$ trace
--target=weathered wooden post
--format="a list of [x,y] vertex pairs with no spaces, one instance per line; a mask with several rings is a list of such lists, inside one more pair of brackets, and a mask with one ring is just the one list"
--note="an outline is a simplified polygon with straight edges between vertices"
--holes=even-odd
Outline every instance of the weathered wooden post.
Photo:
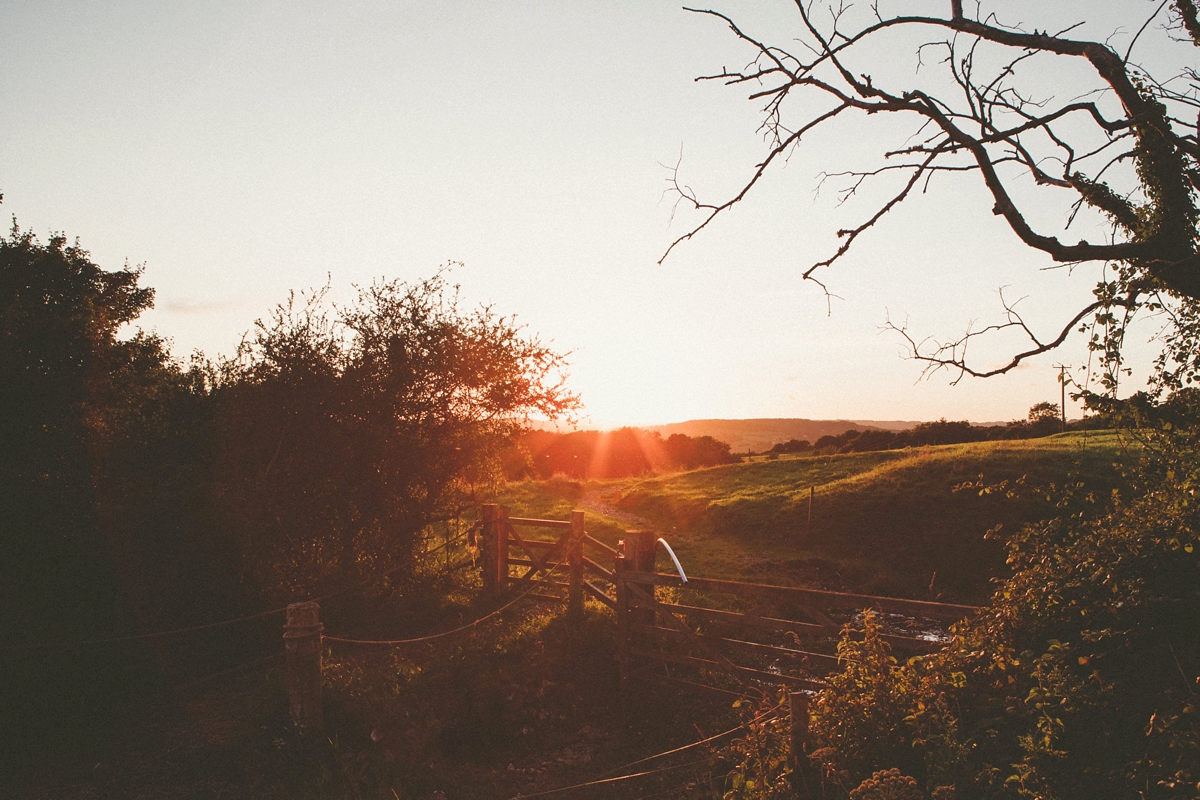
[[496,531],[497,555],[495,566],[497,577],[497,596],[502,595],[507,591],[509,582],[508,547],[508,507],[499,504],[497,508]]
[[287,606],[284,636],[286,653],[286,669],[289,692],[290,715],[295,724],[305,732],[320,733],[323,729],[323,713],[321,671],[323,625],[319,620],[319,604],[311,601],[291,604]]
[[480,508],[483,521],[482,536],[482,565],[483,587],[485,595],[492,597],[498,597],[503,594],[507,587],[508,578],[507,547],[507,533],[505,527],[508,511],[506,507],[495,504],[483,504]]
[[624,547],[624,553],[631,563],[630,570],[640,572],[655,572],[657,538],[654,531],[648,530],[630,530],[625,532]]
[[629,679],[630,617],[629,587],[624,575],[629,571],[629,562],[624,554],[617,554],[614,560],[614,575],[616,587],[616,611],[618,630],[617,639],[618,659],[622,698],[626,695]]
[[[649,530],[638,530],[636,531],[626,531],[623,546],[628,571],[647,573],[654,573],[657,550],[657,538],[654,532]],[[650,625],[655,624],[655,612],[653,608],[639,608],[630,609],[630,621]],[[655,587],[653,583],[637,585],[650,599],[655,596]]]
[[497,593],[497,577],[498,573],[496,568],[497,552],[498,506],[494,504],[482,504],[480,508],[480,516],[482,521],[481,536],[481,563],[483,590],[485,596],[494,597]]
[[808,505],[808,513],[807,526],[810,533],[812,529],[813,506],[815,491],[815,486],[810,486],[810,491]]
[[805,756],[810,740],[810,721],[808,695],[803,692],[789,692],[790,736],[791,753],[794,767],[798,769],[805,765]]
[[568,549],[569,573],[568,618],[577,624],[582,620],[584,595],[583,588],[583,551],[585,531],[584,524],[584,510],[572,510],[570,521],[571,525]]

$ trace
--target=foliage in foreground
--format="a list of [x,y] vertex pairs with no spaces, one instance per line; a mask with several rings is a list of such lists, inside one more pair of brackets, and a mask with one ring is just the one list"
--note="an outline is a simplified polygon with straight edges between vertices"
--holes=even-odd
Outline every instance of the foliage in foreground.
[[153,304],[153,290],[139,286],[140,270],[105,271],[59,234],[45,244],[14,225],[11,235],[0,239],[0,477],[0,629],[7,646],[28,649],[0,653],[0,719],[20,721],[0,731],[0,780],[28,767],[33,757],[55,750],[86,759],[80,732],[119,723],[147,692],[261,656],[265,645],[252,626],[222,630],[219,638],[190,637],[72,648],[43,646],[204,625],[373,582],[376,595],[410,594],[424,586],[417,562],[429,525],[452,517],[497,474],[499,456],[531,412],[554,417],[577,403],[561,382],[562,356],[488,308],[463,310],[444,271],[414,285],[384,280],[360,291],[357,301],[331,311],[321,292],[280,306],[248,335],[236,358],[213,365],[199,356],[187,367],[172,357],[165,341],[151,334],[119,335]]
[[[880,770],[897,768],[937,797],[982,798],[1195,797],[1200,789],[1200,728],[1196,721],[1200,668],[1200,524],[1195,495],[1200,476],[1195,433],[1173,430],[1150,437],[1134,493],[1100,512],[1069,514],[1022,530],[1007,544],[1012,575],[1000,585],[990,606],[959,626],[945,650],[899,664],[868,618],[860,641],[845,637],[839,649],[846,665],[813,704],[814,749],[809,753],[808,775],[792,774],[792,784],[819,787],[826,797],[874,796],[858,790]],[[764,760],[751,747],[745,764]],[[786,750],[786,738],[777,737],[774,748]],[[772,797],[763,792],[733,796]]]

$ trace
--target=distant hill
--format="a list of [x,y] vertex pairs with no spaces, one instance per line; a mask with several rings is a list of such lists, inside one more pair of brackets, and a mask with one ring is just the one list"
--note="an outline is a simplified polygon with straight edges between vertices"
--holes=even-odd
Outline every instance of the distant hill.
[[843,420],[816,420],[796,418],[766,418],[762,419],[718,419],[694,420],[657,426],[643,426],[646,430],[657,431],[665,438],[677,433],[695,437],[707,435],[730,445],[735,453],[751,451],[760,452],[770,449],[773,445],[795,439],[813,442],[825,435],[837,436],[852,428],[863,430],[878,429],[894,431],[910,429],[920,423],[915,421]]

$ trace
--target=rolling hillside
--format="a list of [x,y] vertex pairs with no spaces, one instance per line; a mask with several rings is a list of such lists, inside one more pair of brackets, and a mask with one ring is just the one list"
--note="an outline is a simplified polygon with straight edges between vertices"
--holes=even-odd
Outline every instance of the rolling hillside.
[[[573,506],[588,509],[588,527],[615,541],[623,528],[652,527],[664,533],[687,569],[693,574],[962,602],[983,602],[990,593],[990,580],[1004,571],[1003,543],[999,537],[984,538],[987,531],[1001,525],[1001,531],[1061,513],[1045,488],[1083,479],[1100,503],[1121,480],[1113,465],[1123,457],[1116,434],[1091,432],[1060,435],[1043,439],[981,443],[758,462],[616,481],[575,482],[563,479],[511,484],[501,501],[512,506],[513,512],[564,516]],[[984,487],[1007,483],[1002,489],[980,492],[980,476]],[[810,489],[813,499],[811,526],[809,520]]]

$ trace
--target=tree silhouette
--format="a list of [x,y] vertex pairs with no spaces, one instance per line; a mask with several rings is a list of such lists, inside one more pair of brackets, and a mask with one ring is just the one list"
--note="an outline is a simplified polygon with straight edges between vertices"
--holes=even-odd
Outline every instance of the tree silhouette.
[[[736,193],[721,202],[703,201],[673,173],[672,185],[679,201],[703,213],[702,221],[672,243],[663,258],[746,197],[770,168],[787,160],[813,130],[878,115],[912,118],[912,136],[880,144],[881,162],[875,169],[827,174],[822,179],[840,181],[843,201],[884,175],[901,175],[900,189],[884,196],[869,215],[836,232],[842,243],[831,254],[807,267],[802,275],[822,286],[819,271],[834,264],[882,218],[941,173],[974,174],[993,199],[993,210],[1022,242],[1061,263],[1108,262],[1114,269],[1096,288],[1094,301],[1067,313],[1065,323],[1048,334],[1036,333],[1006,300],[1003,320],[948,342],[913,339],[902,325],[887,324],[906,338],[913,354],[931,371],[950,367],[958,377],[1003,374],[1029,358],[1057,347],[1090,316],[1099,326],[1091,345],[1118,364],[1123,332],[1131,315],[1141,307],[1189,312],[1200,298],[1200,246],[1197,235],[1200,145],[1196,125],[1200,77],[1189,61],[1170,74],[1153,74],[1131,59],[1135,49],[1174,38],[1200,45],[1195,0],[1174,0],[1129,23],[1135,33],[1124,54],[1105,42],[1072,38],[1073,25],[1057,32],[1004,23],[1004,6],[989,14],[980,1],[967,15],[960,0],[950,0],[945,17],[928,15],[928,4],[912,4],[918,12],[884,14],[883,3],[797,2],[789,50],[754,36],[729,17],[713,10],[688,9],[723,21],[755,54],[748,66],[699,78],[753,88],[749,99],[764,102],[762,129],[770,149]],[[1073,199],[1067,225],[1083,205],[1099,211],[1111,222],[1111,235],[1104,241],[1070,240],[1037,210],[1041,195],[1052,193]],[[975,338],[1013,329],[1028,338],[1028,345],[999,367],[982,368],[967,360],[968,346]],[[868,72],[898,39],[915,47],[915,70],[907,71],[890,59],[883,71]],[[1075,62],[1085,65],[1092,85],[1081,95],[1056,78]],[[1053,95],[1060,90],[1073,96],[1062,101]]]

